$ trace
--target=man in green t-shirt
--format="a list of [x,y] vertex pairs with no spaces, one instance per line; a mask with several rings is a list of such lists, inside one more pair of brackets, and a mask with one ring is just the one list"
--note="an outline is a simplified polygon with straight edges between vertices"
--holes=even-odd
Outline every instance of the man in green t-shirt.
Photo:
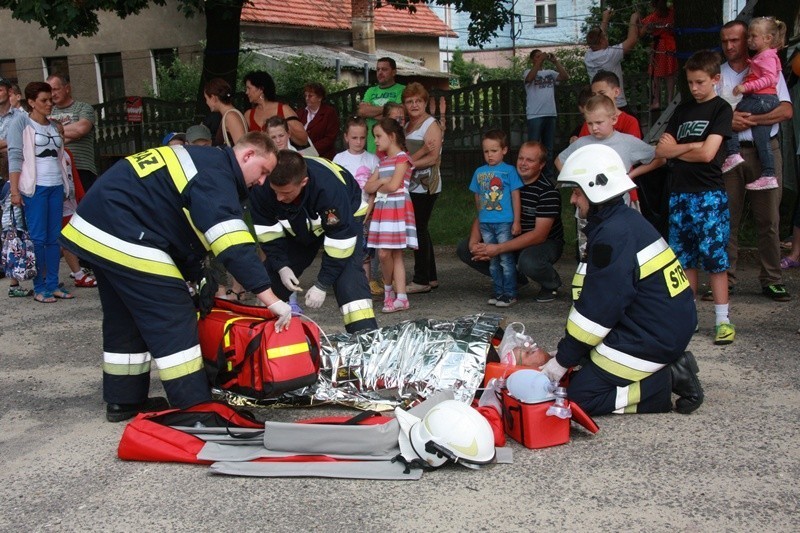
[[387,57],[377,59],[376,73],[378,84],[369,88],[366,92],[358,109],[358,115],[367,119],[368,133],[367,150],[374,154],[376,149],[372,128],[376,122],[376,118],[381,116],[384,104],[391,102],[402,103],[401,96],[405,86],[394,81],[397,71],[395,59]]

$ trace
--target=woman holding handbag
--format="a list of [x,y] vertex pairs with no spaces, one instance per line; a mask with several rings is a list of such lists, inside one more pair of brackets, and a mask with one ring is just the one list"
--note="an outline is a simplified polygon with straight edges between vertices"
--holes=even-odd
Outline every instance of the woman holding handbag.
[[247,132],[247,125],[242,114],[232,103],[232,89],[226,81],[220,78],[213,78],[206,83],[204,90],[205,101],[211,112],[220,113],[221,117],[220,125],[213,140],[213,146],[227,145],[233,147],[239,138]]
[[8,131],[9,175],[11,187],[11,203],[16,206],[23,206],[30,236],[34,244],[37,267],[37,273],[34,279],[34,300],[40,303],[52,303],[60,299],[70,299],[74,296],[59,286],[58,279],[61,252],[57,241],[61,228],[61,220],[65,193],[69,188],[63,138],[57,123],[48,119],[53,107],[50,85],[44,82],[32,82],[27,85],[24,92],[30,111],[15,118]]

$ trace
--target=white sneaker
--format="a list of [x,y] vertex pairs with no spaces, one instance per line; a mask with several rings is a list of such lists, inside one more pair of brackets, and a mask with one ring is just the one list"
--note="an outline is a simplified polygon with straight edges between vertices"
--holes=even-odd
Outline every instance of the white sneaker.
[[723,174],[728,172],[739,165],[745,162],[743,158],[742,158],[740,154],[737,153],[727,156],[721,168],[721,171]]
[[517,303],[517,299],[510,297],[505,296],[498,298],[496,303],[496,307],[501,308],[506,308],[511,306]]
[[764,190],[769,190],[773,189],[778,188],[778,183],[776,178],[771,176],[761,176],[756,180],[752,182],[745,185],[745,189],[753,191]]

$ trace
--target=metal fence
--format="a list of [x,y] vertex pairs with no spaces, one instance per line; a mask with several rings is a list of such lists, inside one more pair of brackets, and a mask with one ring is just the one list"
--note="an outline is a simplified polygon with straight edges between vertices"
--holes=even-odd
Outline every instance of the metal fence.
[[[431,90],[429,112],[442,120],[445,130],[441,172],[445,178],[470,177],[475,168],[483,163],[480,140],[482,132],[490,128],[499,127],[508,133],[511,148],[510,161],[515,157],[515,149],[526,140],[525,93],[522,80],[498,80],[484,82],[454,90]],[[168,102],[151,98],[143,98],[141,123],[128,123],[126,100],[121,99],[94,106],[98,116],[96,128],[99,168],[104,169],[121,157],[160,144],[163,135],[170,131],[185,131],[189,125],[199,123],[203,118],[195,115],[195,104]],[[565,84],[555,87],[558,112],[555,145],[557,152],[567,145],[570,134],[584,119],[578,112],[577,101],[581,86]],[[649,94],[647,77],[643,75],[626,77],[626,93],[630,107],[640,120],[643,131],[649,130],[652,118],[648,110]],[[326,100],[337,109],[343,126],[346,117],[354,115],[367,87],[360,86],[328,95]],[[284,99],[298,108],[304,104],[290,99]],[[338,148],[343,149],[340,136]],[[237,102],[247,101],[237,98]]]

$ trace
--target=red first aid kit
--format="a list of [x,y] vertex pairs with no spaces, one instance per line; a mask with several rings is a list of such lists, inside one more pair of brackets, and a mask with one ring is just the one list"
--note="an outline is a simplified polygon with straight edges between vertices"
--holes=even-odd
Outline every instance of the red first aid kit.
[[[512,438],[527,448],[536,449],[564,444],[570,441],[570,419],[563,419],[556,416],[547,416],[546,411],[556,402],[548,401],[537,403],[524,403],[511,396],[506,389],[502,389],[503,422],[506,433]],[[567,402],[572,411],[572,419],[592,433],[597,433],[599,429],[595,422],[576,403]]]
[[213,386],[256,399],[275,398],[286,392],[315,384],[320,366],[320,337],[318,326],[294,316],[284,331],[276,333],[274,327],[276,318],[267,308],[244,305],[217,298],[214,309],[198,322],[200,345],[206,368]]

